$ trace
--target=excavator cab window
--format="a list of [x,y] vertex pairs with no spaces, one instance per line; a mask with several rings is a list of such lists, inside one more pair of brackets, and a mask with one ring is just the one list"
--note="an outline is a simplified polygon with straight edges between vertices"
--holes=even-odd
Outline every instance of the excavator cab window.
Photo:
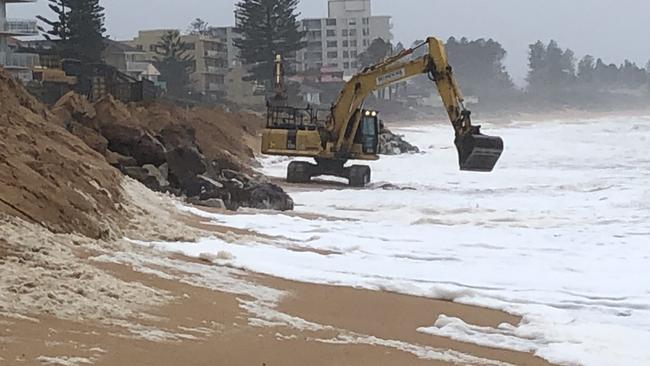
[[378,151],[378,136],[379,126],[377,112],[371,111],[363,111],[360,125],[354,142],[361,144],[364,153],[369,154],[376,154]]

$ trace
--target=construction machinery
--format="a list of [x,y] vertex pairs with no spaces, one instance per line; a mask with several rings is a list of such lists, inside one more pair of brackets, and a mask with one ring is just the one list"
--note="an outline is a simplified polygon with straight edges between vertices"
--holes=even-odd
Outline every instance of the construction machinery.
[[[460,169],[464,171],[491,172],[502,154],[504,146],[502,138],[483,135],[479,126],[471,123],[471,112],[464,106],[464,99],[449,63],[443,42],[431,36],[426,42],[414,48],[405,50],[375,65],[366,68],[350,79],[345,85],[325,118],[321,119],[318,111],[311,108],[295,108],[279,103],[268,103],[266,128],[263,132],[262,154],[295,157],[306,157],[315,159],[315,163],[300,161],[290,162],[286,179],[292,183],[305,183],[317,176],[328,175],[346,178],[351,186],[363,187],[371,181],[371,169],[364,165],[345,166],[349,160],[361,160],[370,161],[378,159],[379,128],[378,111],[364,109],[364,101],[372,92],[421,74],[427,74],[437,87],[455,133],[455,143],[458,153]],[[414,57],[414,52],[421,47],[428,47],[428,52],[422,57]],[[276,85],[280,79],[277,75],[281,70],[276,61]]]

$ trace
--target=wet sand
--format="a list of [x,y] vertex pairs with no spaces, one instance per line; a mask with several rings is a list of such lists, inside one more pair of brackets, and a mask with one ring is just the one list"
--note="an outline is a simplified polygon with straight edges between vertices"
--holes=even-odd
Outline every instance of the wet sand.
[[452,363],[421,359],[412,353],[393,348],[364,344],[330,344],[322,342],[348,332],[438,349],[450,349],[483,359],[518,365],[549,365],[544,361],[529,354],[492,349],[417,333],[415,328],[432,324],[440,313],[459,317],[472,324],[492,326],[505,322],[516,325],[521,319],[503,312],[416,297],[373,291],[298,283],[265,276],[250,274],[247,280],[290,293],[277,307],[281,312],[326,326],[326,330],[310,331],[283,326],[260,327],[249,324],[251,315],[240,307],[241,297],[136,272],[124,265],[97,263],[98,268],[120,279],[167,291],[175,298],[170,304],[148,311],[147,321],[138,320],[141,326],[176,335],[180,339],[160,341],[149,340],[134,336],[123,327],[91,322],[76,322],[60,320],[47,316],[33,316],[37,321],[0,317],[0,364],[43,365],[50,361],[54,364],[137,365],[299,365],[447,365]]

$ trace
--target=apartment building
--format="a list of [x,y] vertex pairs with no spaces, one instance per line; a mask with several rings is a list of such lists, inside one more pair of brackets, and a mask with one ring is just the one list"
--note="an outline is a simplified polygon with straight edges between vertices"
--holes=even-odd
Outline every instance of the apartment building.
[[241,65],[239,48],[235,47],[235,41],[242,38],[241,34],[237,33],[235,27],[211,27],[208,32],[217,39],[225,45],[226,56],[228,68],[231,69],[240,65]]
[[[223,98],[225,94],[225,76],[228,70],[228,64],[225,44],[211,34],[190,34],[181,36],[182,41],[190,45],[190,49],[189,53],[194,57],[194,69],[190,76],[192,83],[192,88],[194,92],[203,94],[213,99]],[[159,44],[164,34],[171,30],[165,29],[151,30],[140,31],[137,37],[130,41],[124,42],[134,48],[141,51],[146,52],[148,61],[155,61],[157,44]]]
[[38,55],[27,53],[19,53],[14,50],[17,47],[12,46],[15,37],[31,36],[35,36],[39,34],[36,20],[18,19],[13,19],[7,18],[7,3],[28,3],[37,1],[35,0],[0,0],[0,66],[9,71],[13,76],[26,81],[31,80],[32,76],[31,69],[39,64],[39,60]]
[[152,62],[148,61],[148,53],[130,46],[124,43],[108,39],[105,41],[106,47],[102,54],[103,61],[116,68],[120,71],[138,80],[146,79],[157,84],[160,73]]
[[328,18],[319,18],[303,19],[300,24],[301,30],[306,32],[305,40],[306,48],[298,52],[297,58],[299,71],[325,68],[342,70],[345,76],[354,75],[360,68],[357,59],[359,54],[363,53],[374,39],[381,38],[390,42],[393,38],[391,20],[391,16],[378,16],[372,15],[371,0],[328,0]]

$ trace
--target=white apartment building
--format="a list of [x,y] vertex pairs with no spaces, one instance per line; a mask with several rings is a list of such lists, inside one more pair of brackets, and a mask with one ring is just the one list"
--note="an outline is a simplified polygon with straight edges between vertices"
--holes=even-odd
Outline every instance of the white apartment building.
[[373,40],[379,38],[389,41],[393,40],[391,16],[373,16],[371,9],[371,0],[328,0],[328,17],[305,19],[301,21],[301,30],[306,32],[305,41],[307,46],[297,54],[298,70],[302,71],[325,68],[343,71],[345,76],[354,75],[360,68],[357,59],[358,55],[364,52]]
[[31,80],[31,69],[39,64],[39,56],[34,54],[20,53],[13,52],[9,42],[13,37],[30,36],[34,36],[38,35],[37,23],[36,20],[18,19],[7,19],[7,9],[6,5],[9,3],[27,3],[34,2],[37,0],[0,0],[0,66],[7,70],[14,76],[26,81]]
[[235,45],[235,40],[242,38],[241,34],[237,33],[235,27],[210,27],[209,31],[210,35],[217,39],[226,46],[226,56],[228,68],[231,69],[242,64],[239,59],[240,52],[239,49]]
[[[225,77],[228,71],[228,67],[226,63],[226,45],[216,38],[211,34],[190,34],[181,36],[181,40],[189,45],[190,49],[189,53],[194,57],[194,71],[190,76],[192,83],[192,89],[196,92],[201,93],[215,99],[225,96]],[[158,30],[143,30],[138,32],[138,36],[129,41],[124,41],[124,43],[140,51],[145,52],[145,60],[152,63],[157,55],[156,51],[158,43],[161,42],[163,35],[171,30],[168,29],[160,29]]]

